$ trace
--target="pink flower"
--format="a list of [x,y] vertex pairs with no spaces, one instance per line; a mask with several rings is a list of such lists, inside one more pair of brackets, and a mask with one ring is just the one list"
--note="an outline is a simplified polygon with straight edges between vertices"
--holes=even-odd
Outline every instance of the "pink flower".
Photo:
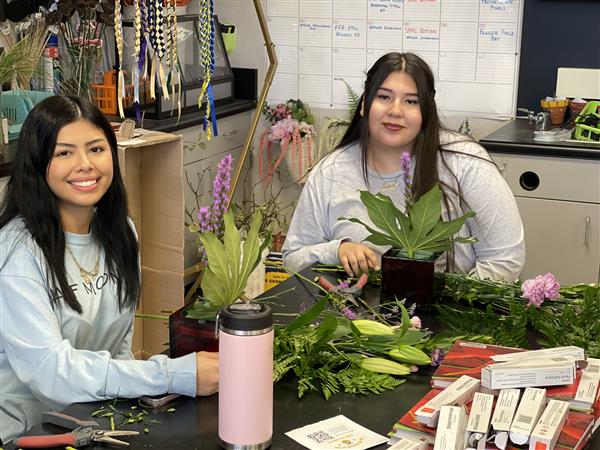
[[412,328],[419,329],[421,329],[422,325],[420,318],[418,316],[414,316],[410,318],[410,323]]
[[539,307],[544,301],[546,299],[555,299],[560,296],[559,289],[560,291],[560,286],[555,277],[550,273],[543,275],[539,275],[535,278],[524,281],[521,287],[522,293],[522,297],[527,298],[529,301],[528,305],[534,305]]

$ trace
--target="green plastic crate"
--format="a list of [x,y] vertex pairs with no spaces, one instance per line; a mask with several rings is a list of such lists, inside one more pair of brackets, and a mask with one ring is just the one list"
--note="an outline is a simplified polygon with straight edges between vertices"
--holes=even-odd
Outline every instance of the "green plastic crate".
[[[590,101],[579,114],[575,120],[576,127],[575,132],[575,138],[578,140],[587,141],[600,142],[600,114],[599,109],[600,105],[600,101]],[[594,116],[598,121],[594,127],[584,123],[587,120],[591,117],[593,121]]]

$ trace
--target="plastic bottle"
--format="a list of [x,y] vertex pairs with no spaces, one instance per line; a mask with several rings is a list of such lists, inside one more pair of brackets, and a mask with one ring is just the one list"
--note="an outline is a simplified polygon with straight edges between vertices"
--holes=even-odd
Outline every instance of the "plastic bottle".
[[265,304],[249,302],[250,303],[236,303],[222,309],[219,315],[219,423],[218,427],[219,443],[223,448],[240,450],[245,449],[259,450],[268,448],[271,444],[273,425],[273,323],[271,308]]

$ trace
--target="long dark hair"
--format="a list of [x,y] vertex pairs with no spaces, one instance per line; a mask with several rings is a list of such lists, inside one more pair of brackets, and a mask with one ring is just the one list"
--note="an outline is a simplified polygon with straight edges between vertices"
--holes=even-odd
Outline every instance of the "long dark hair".
[[52,291],[50,297],[55,304],[59,300],[53,293],[58,287],[66,304],[79,313],[83,311],[67,281],[65,265],[65,235],[61,225],[58,202],[48,185],[46,179],[47,169],[56,145],[57,135],[63,127],[80,119],[88,121],[103,132],[110,146],[113,163],[113,179],[109,188],[97,204],[91,223],[90,232],[104,253],[107,271],[112,278],[116,279],[119,309],[137,307],[140,290],[140,283],[137,240],[128,220],[128,209],[125,189],[119,168],[116,137],[110,124],[97,107],[87,100],[71,96],[54,96],[44,100],[34,107],[27,117],[22,127],[12,171],[0,209],[0,229],[15,217],[22,218],[29,232],[44,254],[49,272],[49,287]]
[[392,72],[401,71],[411,76],[416,83],[422,119],[421,129],[416,138],[413,152],[416,158],[415,171],[413,183],[413,195],[416,200],[431,189],[439,180],[439,176],[436,161],[438,153],[441,149],[439,135],[441,126],[435,101],[434,75],[426,62],[413,53],[401,53],[394,52],[383,55],[375,62],[368,72],[360,104],[363,108],[357,107],[350,124],[340,143],[337,148],[345,147],[353,142],[358,141],[362,149],[363,176],[368,183],[367,166],[369,145],[370,141],[369,122],[369,115],[372,103],[381,85]]

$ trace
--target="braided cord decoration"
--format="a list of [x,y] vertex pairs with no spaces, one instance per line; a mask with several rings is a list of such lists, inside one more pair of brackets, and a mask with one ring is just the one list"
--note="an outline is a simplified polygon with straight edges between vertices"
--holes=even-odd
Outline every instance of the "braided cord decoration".
[[123,38],[122,27],[121,4],[121,0],[115,0],[114,21],[114,28],[115,38],[117,46],[118,60],[119,61],[117,79],[117,100],[119,113],[121,118],[125,117],[123,109],[123,99],[125,95],[125,90],[124,75],[122,67],[123,55]]
[[201,64],[205,75],[198,101],[199,108],[201,107],[205,94],[207,98],[204,121],[204,129],[207,135],[207,140],[211,140],[212,136],[218,136],[216,120],[216,112],[214,106],[214,96],[211,83],[211,79],[214,69],[215,58],[214,49],[215,34],[213,17],[214,5],[212,0],[200,0],[199,31],[201,50]]
[[158,52],[156,20],[156,15],[155,0],[148,0],[147,10],[147,14],[148,20],[147,19],[148,29],[148,39],[153,52],[151,64],[150,77],[150,95],[152,99],[156,99],[155,86],[155,78],[156,56]]
[[[176,100],[178,112],[178,122],[181,115],[182,85],[181,87],[181,74],[179,69],[178,50],[178,45],[177,41],[178,33],[178,29],[175,0],[169,0],[170,36],[170,59],[169,64],[170,70],[169,77],[171,82],[172,96],[174,100]],[[177,86],[177,94],[175,91],[175,86]]]
[[139,63],[141,47],[142,34],[141,11],[139,0],[134,0],[133,4],[134,10],[134,48],[133,52],[134,62],[134,66],[132,72],[133,76],[134,94],[134,103],[139,105],[139,84],[140,72]]

